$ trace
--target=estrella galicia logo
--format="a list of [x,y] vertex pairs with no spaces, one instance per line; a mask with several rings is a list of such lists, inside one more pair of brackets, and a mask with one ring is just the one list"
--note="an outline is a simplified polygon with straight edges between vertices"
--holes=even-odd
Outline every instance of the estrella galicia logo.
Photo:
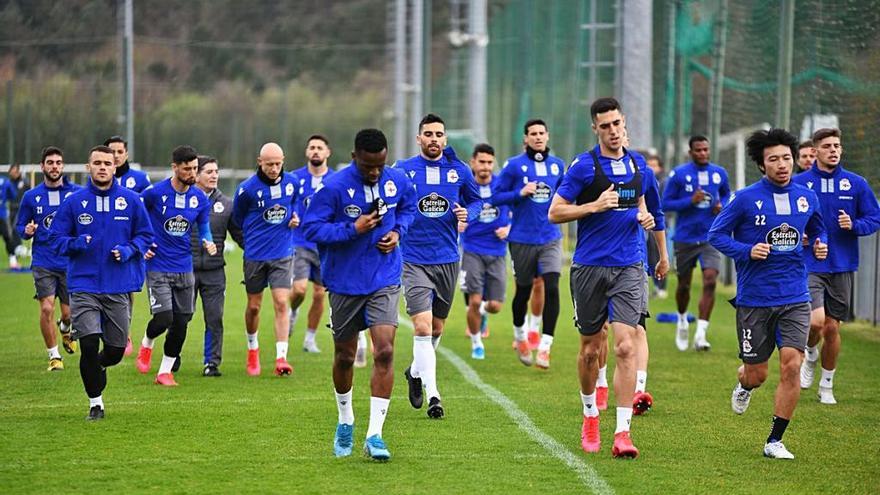
[[263,218],[267,223],[272,224],[279,224],[285,221],[287,214],[287,208],[279,204],[276,204],[271,207],[264,210],[263,214]]
[[428,195],[421,198],[418,203],[418,208],[421,214],[430,218],[437,218],[443,216],[449,209],[449,201],[435,192],[433,192]]
[[345,206],[344,211],[347,216],[351,218],[358,218],[362,212],[361,208],[353,204]]
[[93,221],[93,216],[88,213],[83,213],[78,216],[77,221],[79,224],[84,225],[88,225],[92,223]]
[[538,182],[536,186],[536,190],[530,199],[537,203],[545,203],[550,201],[552,193],[551,189],[549,185],[543,182]]
[[768,232],[766,236],[766,243],[771,245],[771,249],[775,251],[786,252],[795,250],[801,242],[801,235],[795,227],[791,226],[787,223],[783,223]]
[[488,203],[483,203],[481,212],[479,216],[478,221],[482,223],[491,223],[496,220],[499,216],[499,209],[495,206]]
[[43,226],[46,230],[50,228],[55,215],[57,211],[49,214],[45,216],[42,222]]
[[181,215],[177,215],[166,220],[163,225],[165,232],[172,236],[179,237],[184,235],[190,230],[190,223],[186,218]]

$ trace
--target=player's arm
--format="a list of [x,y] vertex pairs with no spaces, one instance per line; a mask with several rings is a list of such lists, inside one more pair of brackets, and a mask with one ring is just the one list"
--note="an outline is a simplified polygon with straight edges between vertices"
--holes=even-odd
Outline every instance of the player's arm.
[[143,202],[134,202],[132,216],[132,238],[128,243],[120,244],[113,247],[111,253],[118,262],[125,262],[137,255],[145,255],[153,242],[154,234],[149,218],[146,207]]
[[467,221],[469,222],[478,218],[481,212],[483,200],[480,195],[478,186],[470,169],[462,164],[461,168],[461,172],[464,178],[462,186],[460,189],[460,196],[464,205],[467,210]]
[[739,203],[736,199],[717,215],[708,233],[708,240],[711,245],[727,256],[738,261],[743,261],[751,259],[751,253],[753,246],[736,240],[731,236],[734,230],[742,221],[749,221],[741,214]]
[[519,181],[521,180],[518,173],[518,169],[514,166],[504,166],[498,178],[499,183],[492,197],[492,205],[513,205],[519,201],[524,197],[520,194]]
[[729,183],[729,178],[725,170],[721,172],[722,180],[719,189],[719,200],[723,208],[730,202],[731,191]]
[[397,232],[402,239],[405,236],[417,213],[417,194],[414,185],[407,177],[404,182],[404,191],[401,195],[401,197],[397,204],[395,216],[396,223],[392,230]]
[[561,184],[555,193],[548,212],[548,218],[551,223],[564,223],[580,219],[589,215],[603,212],[618,206],[619,198],[618,193],[614,191],[613,184],[593,202],[581,204],[576,204],[577,198],[581,191],[592,183],[592,168],[574,163],[565,175]]
[[659,191],[659,185],[653,172],[649,167],[645,167],[644,199],[647,210],[654,218],[655,225],[652,230],[657,231],[665,231],[665,215],[662,207],[662,203]]
[[71,209],[70,203],[65,201],[61,205],[57,211],[49,230],[49,242],[52,249],[57,255],[69,257],[81,253],[86,250],[91,239],[91,236],[85,234],[77,236],[73,216]]
[[22,199],[19,209],[16,222],[16,229],[20,237],[25,240],[29,239],[33,237],[38,227],[34,220],[34,210],[31,201],[31,194],[25,194]]
[[213,236],[210,225],[210,218],[211,204],[209,200],[205,197],[203,202],[203,206],[200,211],[196,219],[197,225],[199,232],[199,239],[201,244],[211,256],[215,255],[217,252],[216,246],[213,240]]
[[230,213],[228,219],[226,229],[232,239],[243,249],[244,247],[244,238],[242,229],[240,225]]
[[857,235],[862,236],[870,235],[880,230],[880,207],[877,200],[866,181],[862,180],[858,181],[857,204],[858,209],[852,220],[852,229]]
[[667,179],[667,184],[662,199],[662,203],[665,210],[678,212],[683,211],[689,208],[693,205],[692,196],[686,193],[683,188],[678,175],[674,174]]
[[[329,244],[350,241],[358,235],[357,229],[355,225],[356,221],[333,222],[339,207],[339,203],[336,191],[324,187],[314,195],[301,225],[305,238],[310,241],[320,244]],[[378,214],[375,212],[367,215],[361,215],[358,220],[363,217],[369,216],[378,218]]]
[[243,226],[245,218],[250,207],[250,196],[243,183],[238,188],[233,200],[233,207],[232,218],[239,226]]

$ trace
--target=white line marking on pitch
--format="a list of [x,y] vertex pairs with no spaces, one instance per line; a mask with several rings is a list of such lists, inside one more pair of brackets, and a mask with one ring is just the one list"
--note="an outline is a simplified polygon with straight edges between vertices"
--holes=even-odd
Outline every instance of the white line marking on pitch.
[[[450,362],[468,382],[486,395],[490,400],[499,405],[502,409],[517,425],[523,431],[536,442],[560,460],[568,467],[577,473],[582,483],[593,492],[599,494],[614,494],[613,488],[597,473],[595,469],[570,451],[562,444],[554,438],[540,430],[526,413],[519,408],[517,404],[497,389],[483,381],[475,370],[451,350],[441,346],[436,351]],[[412,329],[411,321],[401,316],[399,320],[402,325]]]

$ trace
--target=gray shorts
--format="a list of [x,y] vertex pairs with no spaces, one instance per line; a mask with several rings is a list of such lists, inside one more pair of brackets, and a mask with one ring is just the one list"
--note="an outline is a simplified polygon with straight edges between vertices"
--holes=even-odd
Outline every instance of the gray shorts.
[[698,260],[703,271],[710,269],[720,271],[721,263],[721,253],[707,242],[694,243],[674,242],[674,251],[676,266],[676,271],[679,276],[686,275],[695,268]]
[[[594,335],[602,329],[606,320],[622,323],[634,327],[638,325],[642,316],[646,312],[647,286],[642,263],[621,267],[585,266],[574,263],[571,270],[570,286],[574,310],[575,324],[582,335]],[[613,314],[609,314],[609,307],[613,307]]]
[[271,289],[282,288],[291,289],[293,278],[292,267],[293,269],[293,256],[277,259],[279,260],[259,261],[254,261],[244,260],[244,282],[247,294],[257,294],[262,292],[268,285]]
[[398,326],[398,309],[400,290],[400,285],[384,287],[370,294],[356,296],[330,293],[329,297],[330,307],[330,327],[333,332],[334,341],[349,341],[357,336],[360,331],[378,325],[385,325]]
[[481,255],[465,251],[462,256],[461,267],[459,278],[461,285],[461,290],[466,294],[477,294],[482,296],[483,300],[503,301],[506,290],[506,269],[504,256],[497,256]]
[[562,249],[561,238],[548,243],[539,245],[509,242],[513,272],[517,285],[531,285],[535,277],[545,273],[561,273],[562,267]]
[[840,273],[809,273],[808,282],[811,299],[811,306],[813,310],[824,307],[826,316],[839,321],[849,321],[853,319],[852,311],[854,276],[854,272],[844,272]]
[[736,311],[737,329],[740,350],[739,357],[745,364],[759,364],[768,361],[775,347],[790,347],[803,351],[807,343],[810,320],[810,304],[806,302],[778,306],[762,307],[754,307],[738,306]]
[[293,264],[293,281],[307,279],[318,285],[322,285],[320,260],[317,251],[301,247],[297,247],[295,253]]
[[167,311],[172,311],[179,314],[194,314],[195,278],[192,272],[182,273],[148,271],[146,277],[151,314],[156,314]]
[[72,328],[71,337],[77,339],[94,334],[99,334],[106,345],[121,348],[126,346],[129,334],[131,302],[130,293],[113,294],[74,293],[70,295]]
[[57,296],[62,304],[69,305],[69,296],[67,286],[66,273],[63,271],[57,271],[39,267],[33,267],[32,272],[35,288],[35,299],[39,300],[48,297],[53,297]]
[[404,262],[403,266],[402,281],[405,288],[406,309],[409,316],[431,310],[433,317],[443,319],[447,318],[452,305],[458,271],[458,262],[433,265],[425,265],[413,264]]

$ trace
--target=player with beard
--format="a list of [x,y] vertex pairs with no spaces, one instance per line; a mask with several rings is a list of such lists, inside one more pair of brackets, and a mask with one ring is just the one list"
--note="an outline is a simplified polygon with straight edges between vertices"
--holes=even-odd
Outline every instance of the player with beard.
[[200,241],[211,257],[217,253],[209,223],[210,204],[206,195],[199,189],[194,187],[198,165],[198,155],[191,146],[179,146],[172,151],[172,177],[149,187],[141,195],[155,232],[154,243],[144,256],[147,261],[147,282],[152,318],[148,324],[136,361],[137,370],[146,374],[150,369],[150,362],[155,339],[168,330],[164,345],[164,353],[155,382],[164,386],[177,386],[173,373],[179,366],[180,353],[186,337],[187,326],[194,312],[195,287],[190,238],[193,225],[198,227]]
[[81,187],[71,183],[63,174],[64,168],[63,154],[59,148],[51,146],[42,150],[41,167],[43,182],[34,188],[25,192],[21,202],[17,219],[17,230],[22,239],[33,239],[32,248],[32,270],[36,291],[35,299],[40,303],[40,327],[49,356],[49,371],[62,370],[64,366],[56,342],[55,299],[58,298],[61,311],[61,318],[57,323],[65,351],[70,354],[75,352],[76,344],[71,337],[70,306],[66,274],[68,259],[53,252],[49,237],[49,230],[53,219],[63,200]]

